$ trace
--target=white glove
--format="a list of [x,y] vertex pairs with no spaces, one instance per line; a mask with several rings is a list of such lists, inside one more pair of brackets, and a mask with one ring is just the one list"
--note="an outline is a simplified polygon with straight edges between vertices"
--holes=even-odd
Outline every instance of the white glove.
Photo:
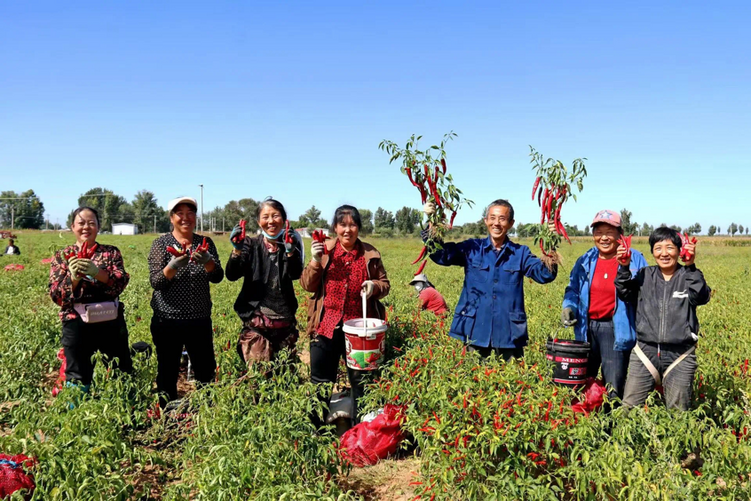
[[374,291],[374,284],[372,281],[368,280],[362,283],[362,291],[366,296],[366,298],[370,298]]
[[324,250],[324,243],[320,242],[313,242],[311,245],[311,255],[313,260],[320,263]]
[[435,211],[435,204],[431,202],[428,202],[424,204],[423,208],[423,212],[428,216],[432,215]]

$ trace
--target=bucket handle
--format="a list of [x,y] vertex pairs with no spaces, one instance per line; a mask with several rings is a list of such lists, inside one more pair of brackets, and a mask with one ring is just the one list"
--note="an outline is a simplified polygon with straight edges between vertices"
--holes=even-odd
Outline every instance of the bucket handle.
[[361,293],[362,301],[363,317],[364,337],[368,337],[367,326],[367,297],[364,289]]

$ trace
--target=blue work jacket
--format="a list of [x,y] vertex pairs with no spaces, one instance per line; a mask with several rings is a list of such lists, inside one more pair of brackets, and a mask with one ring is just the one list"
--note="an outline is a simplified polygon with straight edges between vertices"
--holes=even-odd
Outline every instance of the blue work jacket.
[[445,266],[455,265],[465,267],[464,285],[458,302],[450,331],[450,336],[472,345],[480,347],[507,348],[517,348],[526,346],[528,340],[527,319],[524,305],[523,280],[525,275],[539,283],[551,283],[557,275],[557,265],[552,272],[533,254],[528,247],[507,240],[500,251],[495,250],[489,237],[482,239],[471,239],[456,243],[444,243],[442,249],[429,256],[435,263]]
[[[572,269],[569,284],[566,288],[562,308],[570,308],[575,312],[577,321],[574,325],[575,339],[581,341],[587,341],[588,321],[588,313],[590,301],[590,288],[599,255],[598,249],[593,247],[579,258]],[[635,306],[625,303],[616,296],[616,305],[613,317],[614,332],[615,336],[614,351],[627,351],[633,348],[636,341],[635,318]],[[632,249],[630,268],[633,277],[642,268],[646,267],[647,263],[643,255],[638,250]],[[612,293],[616,295],[615,286]]]

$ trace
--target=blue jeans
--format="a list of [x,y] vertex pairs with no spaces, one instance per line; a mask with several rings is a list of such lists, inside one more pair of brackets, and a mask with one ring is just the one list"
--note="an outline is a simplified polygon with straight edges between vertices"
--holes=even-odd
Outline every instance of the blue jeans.
[[609,390],[609,397],[622,399],[624,392],[631,351],[614,351],[615,337],[614,328],[612,320],[603,321],[595,320],[590,320],[588,326],[588,340],[591,345],[591,352],[589,358],[588,374],[592,377],[596,377],[601,367],[604,382]]

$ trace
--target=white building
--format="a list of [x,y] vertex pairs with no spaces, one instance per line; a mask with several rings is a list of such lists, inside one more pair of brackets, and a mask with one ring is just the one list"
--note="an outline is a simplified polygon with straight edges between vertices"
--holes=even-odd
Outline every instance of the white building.
[[128,223],[112,223],[112,235],[133,235],[137,234],[137,229],[136,225]]

